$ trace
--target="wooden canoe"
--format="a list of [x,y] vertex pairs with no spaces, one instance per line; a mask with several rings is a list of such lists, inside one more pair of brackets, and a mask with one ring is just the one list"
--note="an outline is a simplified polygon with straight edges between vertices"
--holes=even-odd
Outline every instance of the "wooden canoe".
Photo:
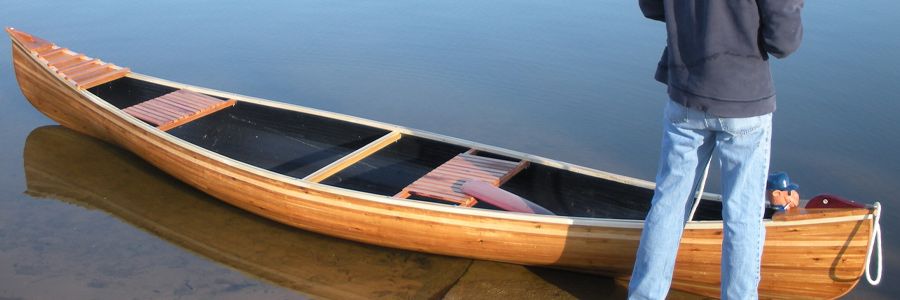
[[[94,59],[9,27],[16,76],[23,94],[39,111],[66,127],[125,148],[165,172],[210,195],[245,210],[297,228],[366,243],[423,252],[603,274],[626,280],[630,274],[644,218],[649,206],[653,183],[527,154],[399,126],[314,109],[183,84],[144,75]],[[765,221],[767,232],[759,291],[761,298],[836,298],[849,292],[858,282],[863,272],[879,206],[860,208],[807,210],[799,209],[772,215]],[[719,297],[722,226],[720,196],[706,193],[695,218],[687,224],[678,254],[672,288],[711,297]],[[458,192],[460,183],[472,179],[484,180],[545,207],[557,216],[503,212]]]

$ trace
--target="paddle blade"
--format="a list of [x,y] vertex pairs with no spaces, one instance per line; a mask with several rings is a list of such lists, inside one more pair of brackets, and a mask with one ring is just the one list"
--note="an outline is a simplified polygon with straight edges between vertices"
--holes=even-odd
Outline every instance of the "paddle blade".
[[507,211],[530,213],[549,215],[554,215],[552,212],[530,201],[504,190],[494,186],[487,182],[475,180],[471,180],[464,182],[461,188],[463,193],[476,198],[480,201],[490,204]]

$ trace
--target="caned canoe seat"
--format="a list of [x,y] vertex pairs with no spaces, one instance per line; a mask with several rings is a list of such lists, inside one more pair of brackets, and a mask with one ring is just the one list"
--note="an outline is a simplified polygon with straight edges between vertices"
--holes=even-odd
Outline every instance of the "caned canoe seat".
[[93,59],[82,54],[70,50],[66,48],[61,48],[50,42],[17,30],[11,28],[6,30],[23,42],[23,46],[30,52],[36,55],[39,61],[46,65],[67,81],[83,89],[87,89],[96,86],[118,79],[127,75],[130,71],[129,69],[117,66],[113,64],[103,62],[98,59]]
[[474,155],[471,151],[456,156],[412,183],[394,197],[407,198],[411,196],[417,196],[456,203],[460,206],[470,207],[476,204],[478,200],[462,192],[462,185],[468,180],[480,180],[496,186],[500,186],[521,170],[527,167],[527,161],[516,162]]
[[176,90],[176,91],[142,102],[126,108],[122,110],[137,118],[153,125],[164,131],[205,116],[217,111],[234,105],[237,101],[233,100],[224,101],[210,96],[187,90]]

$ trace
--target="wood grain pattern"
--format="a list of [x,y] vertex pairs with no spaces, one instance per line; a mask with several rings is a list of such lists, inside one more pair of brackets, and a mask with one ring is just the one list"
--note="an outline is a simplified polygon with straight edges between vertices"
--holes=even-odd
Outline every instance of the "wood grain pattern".
[[[13,56],[17,79],[24,95],[37,109],[64,126],[111,142],[131,151],[169,174],[219,199],[262,216],[299,228],[361,242],[432,253],[530,265],[555,267],[609,275],[625,280],[630,273],[642,226],[639,221],[528,215],[449,206],[394,198],[346,190],[281,175],[241,163],[184,142],[127,114],[58,76],[24,47],[25,43],[42,44],[38,42],[18,41],[15,32],[11,32],[14,41]],[[804,219],[766,221],[767,238],[762,261],[760,298],[833,298],[845,294],[856,285],[864,269],[865,253],[872,227],[872,214],[837,209]],[[688,223],[678,253],[673,288],[711,297],[719,296],[719,265],[722,222],[703,221]],[[228,98],[301,111],[308,109],[282,104],[274,104],[253,98],[236,96]],[[584,173],[615,178],[608,174],[572,165],[553,162],[558,165]],[[528,157],[517,153],[490,147],[492,152],[512,157]],[[401,128],[402,132],[427,136],[437,135]],[[222,92],[203,90],[206,94],[234,95]],[[468,146],[472,142],[458,142]]]
[[476,151],[470,150],[456,156],[412,183],[393,196],[399,198],[406,198],[412,195],[456,203],[463,207],[471,207],[478,203],[476,199],[462,192],[461,186],[467,180],[480,180],[498,187],[529,165],[527,161],[516,162],[474,155]]
[[307,180],[311,182],[320,182],[325,179],[358,162],[381,149],[388,146],[400,139],[403,136],[397,132],[391,132],[378,139],[340,159],[305,177],[304,180]]
[[133,105],[122,110],[137,118],[157,126],[160,130],[165,131],[177,127],[221,110],[235,105],[237,101],[232,99],[225,101],[198,93],[186,90],[176,90],[176,91]]
[[[37,59],[45,64],[52,70],[56,70],[58,75],[65,79],[70,81],[82,89],[87,89],[125,76],[131,71],[127,68],[124,68],[97,60],[88,60],[85,55],[70,50],[66,48],[59,47],[52,43],[23,32],[8,27],[6,30],[12,37],[21,41],[20,45],[36,55]],[[80,60],[87,60],[86,64],[79,64],[74,68],[67,68],[71,64]]]

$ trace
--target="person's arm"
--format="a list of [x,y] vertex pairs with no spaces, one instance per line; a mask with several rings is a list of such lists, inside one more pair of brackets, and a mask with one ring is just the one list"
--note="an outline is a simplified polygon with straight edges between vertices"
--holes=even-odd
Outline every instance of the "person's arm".
[[803,30],[801,20],[801,11],[804,4],[804,0],[757,0],[760,13],[763,43],[764,41],[765,51],[778,58],[783,58],[789,55],[798,49],[802,40]]
[[641,10],[645,17],[651,19],[659,21],[665,22],[664,8],[662,0],[639,0],[639,5]]

